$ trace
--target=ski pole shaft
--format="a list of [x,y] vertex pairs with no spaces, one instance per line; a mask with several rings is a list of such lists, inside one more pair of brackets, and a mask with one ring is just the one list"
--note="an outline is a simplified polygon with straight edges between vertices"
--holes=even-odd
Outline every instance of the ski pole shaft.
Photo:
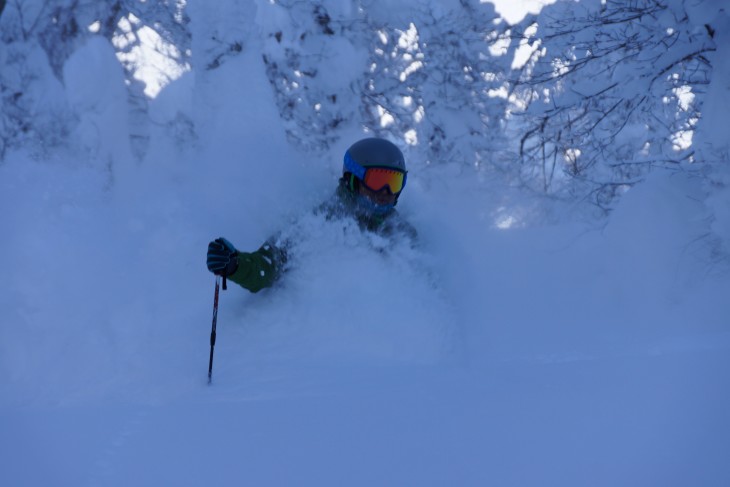
[[[212,329],[210,337],[210,356],[209,361],[208,380],[209,385],[212,380],[212,374],[213,362],[214,350],[216,339],[216,330],[218,309],[219,293],[219,284],[220,278],[216,276],[215,286],[214,303],[212,323]],[[225,283],[225,277],[224,280]]]

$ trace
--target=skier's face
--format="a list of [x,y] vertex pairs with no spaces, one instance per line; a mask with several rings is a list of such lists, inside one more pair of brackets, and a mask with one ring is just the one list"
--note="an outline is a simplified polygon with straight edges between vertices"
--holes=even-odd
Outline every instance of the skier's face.
[[397,196],[391,193],[388,189],[388,187],[384,187],[380,190],[376,192],[370,189],[363,184],[359,184],[359,193],[367,198],[374,203],[378,205],[391,205],[395,204]]

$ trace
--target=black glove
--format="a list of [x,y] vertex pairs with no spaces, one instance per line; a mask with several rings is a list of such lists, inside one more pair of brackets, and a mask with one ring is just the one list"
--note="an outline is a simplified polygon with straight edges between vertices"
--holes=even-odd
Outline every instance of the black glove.
[[219,238],[209,243],[207,255],[207,268],[213,273],[225,277],[229,276],[236,272],[238,265],[238,252],[232,244],[227,240],[223,238]]

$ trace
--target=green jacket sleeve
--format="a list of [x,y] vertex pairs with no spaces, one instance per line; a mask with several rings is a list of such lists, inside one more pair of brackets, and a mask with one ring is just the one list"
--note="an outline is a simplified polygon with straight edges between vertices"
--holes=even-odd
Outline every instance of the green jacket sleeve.
[[235,273],[229,276],[228,279],[240,285],[251,292],[255,293],[264,288],[271,287],[279,277],[286,261],[286,255],[283,250],[268,242],[256,251],[251,253],[243,252],[238,252],[238,267]]

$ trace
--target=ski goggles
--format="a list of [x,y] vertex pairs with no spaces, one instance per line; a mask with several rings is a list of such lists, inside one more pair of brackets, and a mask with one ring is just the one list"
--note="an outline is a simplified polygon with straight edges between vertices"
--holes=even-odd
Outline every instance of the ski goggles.
[[390,192],[395,195],[399,194],[406,185],[407,177],[407,172],[387,167],[365,167],[360,165],[351,158],[349,152],[346,152],[344,159],[344,167],[346,172],[350,172],[363,182],[368,189],[376,192],[380,191],[387,186]]

